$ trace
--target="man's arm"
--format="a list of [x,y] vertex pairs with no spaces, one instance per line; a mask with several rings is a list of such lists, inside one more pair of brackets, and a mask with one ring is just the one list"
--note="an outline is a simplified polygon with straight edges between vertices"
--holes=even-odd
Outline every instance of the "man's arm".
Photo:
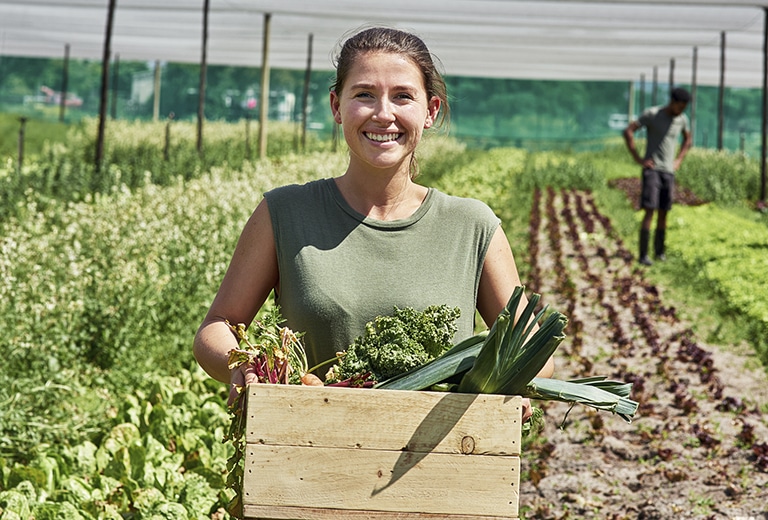
[[634,138],[634,134],[642,125],[637,121],[632,121],[623,132],[623,136],[627,147],[635,162],[646,168],[654,168],[654,163],[651,159],[645,160],[641,157],[637,151]]
[[674,167],[675,171],[679,168],[683,160],[692,146],[692,133],[688,130],[682,131],[683,141],[677,156],[674,162]]

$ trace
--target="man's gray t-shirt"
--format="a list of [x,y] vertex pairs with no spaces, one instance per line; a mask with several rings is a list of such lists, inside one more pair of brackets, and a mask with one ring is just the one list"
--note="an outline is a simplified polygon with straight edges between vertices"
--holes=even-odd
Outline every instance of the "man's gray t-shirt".
[[347,204],[332,179],[322,179],[302,185],[283,186],[266,193],[276,245],[280,279],[276,301],[289,328],[303,333],[310,366],[334,357],[335,353],[345,349],[364,332],[365,324],[380,315],[391,315],[395,307],[411,307],[420,312],[430,305],[447,305],[462,309],[454,342],[472,336],[478,286],[487,249],[500,221],[487,205],[477,200],[450,196],[431,188],[420,208],[409,218],[392,221],[381,221],[359,214]]
[[677,149],[680,135],[684,131],[688,131],[690,125],[688,118],[684,113],[673,118],[665,111],[663,106],[648,108],[637,121],[647,130],[647,145],[644,159],[651,158],[655,164],[654,169],[671,173],[675,173],[674,166],[674,160],[677,154]]

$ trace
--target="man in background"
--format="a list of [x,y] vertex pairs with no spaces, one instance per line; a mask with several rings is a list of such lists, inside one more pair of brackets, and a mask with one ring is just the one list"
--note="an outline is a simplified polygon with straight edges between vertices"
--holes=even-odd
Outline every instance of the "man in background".
[[[665,238],[667,213],[672,207],[675,175],[692,144],[692,140],[689,121],[684,112],[691,98],[689,92],[682,88],[676,88],[671,91],[670,101],[667,105],[652,107],[646,110],[636,121],[632,121],[623,132],[626,144],[635,161],[643,167],[642,180],[641,207],[645,212],[640,231],[639,252],[639,263],[646,265],[653,265],[648,253],[651,226],[654,212],[658,212],[656,229],[654,237],[654,252],[657,260],[665,260]],[[647,142],[645,154],[640,156],[635,146],[634,133],[642,127],[646,128]],[[678,142],[682,135],[682,144],[678,151]]]

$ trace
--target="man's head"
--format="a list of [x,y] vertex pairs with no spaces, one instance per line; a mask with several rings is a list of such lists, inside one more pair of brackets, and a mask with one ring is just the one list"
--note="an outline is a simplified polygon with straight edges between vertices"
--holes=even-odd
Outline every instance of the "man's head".
[[679,87],[673,89],[670,94],[670,102],[668,106],[668,109],[672,116],[677,116],[683,113],[691,99],[690,93],[685,89]]

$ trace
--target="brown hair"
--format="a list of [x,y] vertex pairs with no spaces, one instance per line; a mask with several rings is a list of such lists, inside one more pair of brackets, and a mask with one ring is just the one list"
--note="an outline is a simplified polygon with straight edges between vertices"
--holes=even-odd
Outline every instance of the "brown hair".
[[380,27],[373,27],[361,31],[348,38],[343,44],[334,61],[336,69],[336,77],[330,89],[340,94],[351,67],[361,55],[372,52],[382,52],[405,55],[421,70],[423,76],[428,100],[435,96],[441,100],[441,109],[436,122],[437,126],[447,121],[450,112],[445,81],[435,65],[435,60],[424,42],[418,37],[413,34],[392,28]]

